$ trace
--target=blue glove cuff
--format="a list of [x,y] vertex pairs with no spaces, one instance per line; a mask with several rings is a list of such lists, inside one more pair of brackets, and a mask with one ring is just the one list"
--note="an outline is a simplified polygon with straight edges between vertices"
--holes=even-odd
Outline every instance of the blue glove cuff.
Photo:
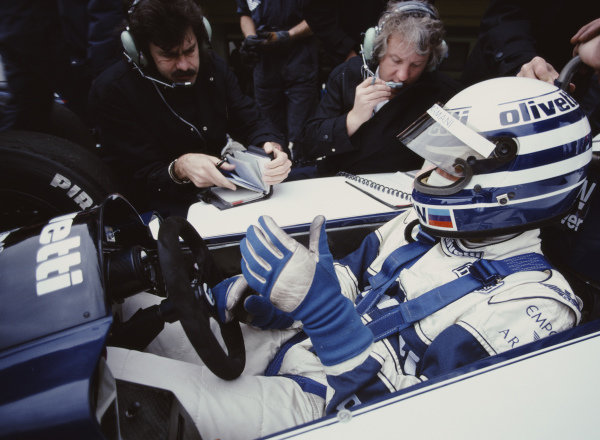
[[373,334],[363,323],[353,304],[349,299],[339,293],[325,304],[313,304],[312,308],[308,301],[301,310],[295,310],[294,317],[302,321],[304,330],[310,338],[317,355],[325,366],[330,366],[338,364],[357,356],[369,347],[373,341]]

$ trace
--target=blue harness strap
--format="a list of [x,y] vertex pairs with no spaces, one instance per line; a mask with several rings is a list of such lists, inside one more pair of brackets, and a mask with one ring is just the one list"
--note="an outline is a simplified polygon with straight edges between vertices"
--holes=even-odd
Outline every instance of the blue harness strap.
[[380,271],[369,278],[369,282],[371,289],[356,305],[356,310],[361,315],[372,307],[395,281],[401,269],[411,266],[435,244],[436,240],[426,233],[419,231],[416,241],[400,247],[392,252],[385,260]]
[[551,269],[551,265],[541,254],[529,253],[501,260],[477,260],[470,266],[468,274],[450,282],[435,288],[415,298],[391,307],[389,312],[370,322],[366,325],[373,333],[376,341],[398,332],[408,327],[414,323],[428,316],[473,291],[496,284],[503,278],[514,273],[522,271],[541,271]]
[[[303,341],[309,337],[305,332],[299,332],[282,345],[282,346],[268,365],[264,373],[265,376],[274,376],[278,375],[280,369],[285,355],[291,347]],[[281,376],[294,380],[304,392],[312,393],[325,399],[327,387],[312,379],[298,375],[284,374]]]

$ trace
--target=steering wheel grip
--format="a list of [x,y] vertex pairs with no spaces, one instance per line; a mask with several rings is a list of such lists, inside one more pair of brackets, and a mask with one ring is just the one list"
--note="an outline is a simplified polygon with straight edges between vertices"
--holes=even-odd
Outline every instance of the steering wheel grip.
[[[214,266],[208,248],[193,226],[182,217],[169,217],[160,226],[157,243],[160,265],[166,287],[167,295],[170,299],[189,341],[205,364],[214,374],[223,379],[230,380],[237,378],[242,372],[245,366],[245,348],[239,322],[235,320],[227,324],[221,323],[216,316],[215,303],[206,280],[214,279]],[[224,350],[211,330],[210,321],[211,316],[218,322],[228,353]],[[190,261],[185,257],[178,237],[183,238],[183,244],[188,246],[192,253],[195,269],[190,271]],[[195,280],[190,279],[190,273],[195,273]]]

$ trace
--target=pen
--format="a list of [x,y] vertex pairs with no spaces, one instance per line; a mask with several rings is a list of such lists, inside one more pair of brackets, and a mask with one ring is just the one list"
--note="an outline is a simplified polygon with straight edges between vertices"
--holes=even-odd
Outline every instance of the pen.
[[215,166],[218,168],[219,168],[223,165],[222,164],[226,162],[226,159],[221,159]]

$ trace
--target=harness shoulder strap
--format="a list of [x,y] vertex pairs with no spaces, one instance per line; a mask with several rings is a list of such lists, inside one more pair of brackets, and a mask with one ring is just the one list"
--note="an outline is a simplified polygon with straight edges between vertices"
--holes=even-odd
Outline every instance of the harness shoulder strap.
[[369,283],[372,289],[357,303],[356,308],[359,314],[364,313],[377,303],[381,297],[395,281],[401,269],[411,266],[435,244],[436,240],[426,233],[419,231],[416,241],[398,248],[391,253],[383,263],[380,271],[376,274],[369,278]]
[[504,277],[522,271],[541,271],[551,269],[551,265],[542,255],[535,253],[529,253],[501,260],[477,260],[470,266],[468,274],[450,282],[435,288],[411,300],[401,303],[382,316],[370,322],[367,326],[373,333],[376,341],[398,332],[418,321],[428,316],[473,291],[496,284]]

